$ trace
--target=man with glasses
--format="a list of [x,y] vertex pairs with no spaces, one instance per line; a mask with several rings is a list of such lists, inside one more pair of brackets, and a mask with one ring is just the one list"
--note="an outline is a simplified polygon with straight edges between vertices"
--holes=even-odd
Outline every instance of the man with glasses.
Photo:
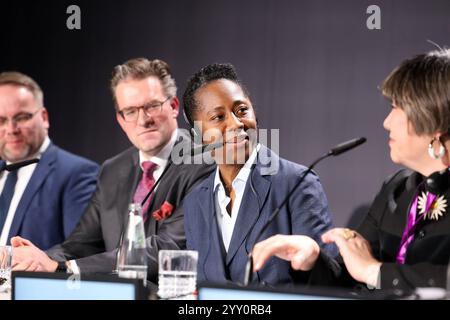
[[47,249],[65,240],[74,229],[86,207],[95,189],[96,178],[98,171],[98,165],[92,162],[64,151],[53,144],[48,137],[49,120],[47,111],[43,103],[43,93],[38,84],[28,76],[18,72],[2,72],[0,76],[0,154],[1,162],[0,167],[4,168],[5,163],[9,164],[39,157],[39,163],[30,165],[11,172],[0,172],[0,245],[9,245],[11,237],[18,235],[29,239],[43,249]]
[[168,165],[172,150],[184,143],[190,143],[190,137],[177,128],[177,118],[179,111],[179,101],[176,95],[176,86],[168,65],[164,61],[140,58],[130,60],[114,69],[111,84],[112,95],[116,110],[116,120],[134,146],[113,158],[106,161],[102,166],[97,188],[88,208],[74,232],[66,241],[43,254],[32,243],[20,238],[13,239],[13,245],[16,246],[13,261],[13,270],[40,270],[44,271],[67,270],[74,272],[112,272],[116,266],[117,250],[127,217],[128,207],[131,202],[141,203],[159,178],[162,177],[154,192],[143,205],[143,211],[147,239],[148,279],[156,283],[158,268],[158,251],[162,249],[185,249],[185,238],[182,212],[181,208],[184,197],[192,187],[214,170],[214,166],[179,163],[175,161]]

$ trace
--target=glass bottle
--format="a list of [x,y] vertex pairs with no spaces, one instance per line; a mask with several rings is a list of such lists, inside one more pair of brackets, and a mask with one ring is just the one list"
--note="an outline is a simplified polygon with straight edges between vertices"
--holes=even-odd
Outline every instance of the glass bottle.
[[146,244],[146,240],[144,228],[144,223],[142,213],[142,206],[138,203],[131,203],[129,206],[128,221],[124,230],[124,233],[118,255],[118,276],[124,278],[130,278],[143,279],[144,285],[147,277],[147,267]]

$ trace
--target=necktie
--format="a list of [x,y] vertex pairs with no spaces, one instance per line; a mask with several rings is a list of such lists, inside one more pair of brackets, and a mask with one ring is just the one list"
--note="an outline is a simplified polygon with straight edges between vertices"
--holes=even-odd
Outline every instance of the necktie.
[[3,228],[9,209],[12,198],[13,198],[15,187],[17,180],[17,171],[13,171],[8,174],[8,175],[2,192],[0,196],[0,233]]
[[[144,171],[141,179],[135,192],[133,199],[134,203],[141,203],[150,190],[153,186],[155,182],[153,175],[154,170],[158,167],[156,164],[150,161],[146,161],[142,163],[142,165]],[[150,196],[146,201],[143,207],[143,213],[144,221],[146,221],[148,217],[147,212],[152,196]]]

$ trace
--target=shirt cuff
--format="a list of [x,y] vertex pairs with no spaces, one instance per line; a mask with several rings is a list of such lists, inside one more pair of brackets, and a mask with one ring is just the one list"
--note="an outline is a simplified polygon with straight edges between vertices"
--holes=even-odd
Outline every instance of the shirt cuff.
[[367,278],[366,283],[369,289],[381,289],[381,275],[380,271],[381,267],[382,264],[378,264],[368,268]]
[[70,260],[68,261],[71,273],[78,275],[80,274],[80,270],[75,260]]

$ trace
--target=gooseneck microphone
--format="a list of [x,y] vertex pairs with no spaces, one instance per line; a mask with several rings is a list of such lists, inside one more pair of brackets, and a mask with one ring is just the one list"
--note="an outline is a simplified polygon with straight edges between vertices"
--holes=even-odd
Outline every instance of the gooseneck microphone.
[[31,164],[39,162],[39,159],[35,158],[33,159],[31,159],[13,163],[7,165],[5,161],[0,162],[0,172],[7,171],[12,171],[17,170],[25,166],[31,165]]
[[318,164],[322,160],[331,156],[336,156],[352,149],[362,144],[368,140],[364,137],[356,138],[340,144],[334,147],[329,151],[314,161],[302,175],[296,184],[286,196],[279,206],[275,209],[269,217],[267,221],[262,228],[258,233],[251,251],[249,252],[244,275],[244,285],[247,286],[251,282],[253,273],[253,259],[252,254],[254,245],[256,244],[261,236],[266,230],[279,213],[281,209],[287,202],[291,196],[297,188],[303,181],[308,174],[313,170],[314,166]]
[[331,156],[336,156],[347,151],[352,149],[366,142],[368,140],[364,137],[359,137],[361,138],[356,138],[340,144],[331,149],[327,154],[328,156],[333,155]]

